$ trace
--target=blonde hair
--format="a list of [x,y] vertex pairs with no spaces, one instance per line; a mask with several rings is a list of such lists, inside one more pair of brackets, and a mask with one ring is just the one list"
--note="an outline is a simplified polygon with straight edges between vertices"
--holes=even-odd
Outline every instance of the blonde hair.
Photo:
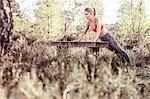
[[96,15],[96,11],[95,8],[88,7],[86,8],[85,9],[86,12],[91,12],[95,14],[93,15]]

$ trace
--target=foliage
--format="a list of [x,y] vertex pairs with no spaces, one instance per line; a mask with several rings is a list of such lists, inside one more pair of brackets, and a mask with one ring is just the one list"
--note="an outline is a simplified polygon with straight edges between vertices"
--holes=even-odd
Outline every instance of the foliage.
[[14,24],[13,22],[14,26],[14,31],[19,31],[21,32],[32,33],[30,32],[35,33],[32,31],[35,31],[35,25],[27,15],[25,15],[25,13],[21,11],[20,6],[15,0],[13,3],[13,16]]
[[57,36],[61,35],[62,23],[61,15],[61,11],[59,3],[57,0],[53,1],[55,0],[42,0],[44,1],[39,0],[38,7],[35,12],[35,15],[37,19],[36,21],[37,27],[36,27],[39,33],[43,34],[46,35],[44,34],[48,34],[52,35]]
[[149,33],[148,29],[149,31],[150,24],[147,18],[145,10],[145,5],[143,0],[128,0],[126,1],[122,4],[120,9],[119,12],[118,21],[116,25],[116,31],[119,37],[126,38],[133,37],[134,34],[134,36],[141,35],[139,36],[144,36],[149,34]]
[[16,0],[14,0],[13,4],[13,8],[11,9],[13,9],[13,13],[17,13],[18,11],[19,8],[20,10],[20,7],[18,3],[17,4]]
[[22,31],[26,32],[24,31],[29,32],[32,30],[30,29],[34,30],[29,26],[32,24],[25,16],[21,15],[17,16],[15,16],[12,18],[16,21],[14,21],[15,26],[14,24],[14,30],[19,31],[21,31],[24,32]]

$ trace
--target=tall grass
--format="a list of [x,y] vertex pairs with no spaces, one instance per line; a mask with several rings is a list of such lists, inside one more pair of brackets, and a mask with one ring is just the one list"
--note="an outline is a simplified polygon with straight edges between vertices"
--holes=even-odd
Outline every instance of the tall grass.
[[[71,99],[146,99],[150,98],[150,84],[149,80],[142,79],[137,76],[137,68],[132,68],[121,63],[121,62],[114,53],[111,52],[106,49],[101,49],[97,56],[94,52],[90,52],[88,48],[62,48],[52,47],[48,46],[46,42],[36,41],[30,44],[28,42],[24,37],[20,37],[16,42],[14,42],[10,52],[4,56],[1,62],[0,67],[0,99],[60,99],[64,99],[62,98]],[[129,54],[133,54],[133,59],[137,60],[134,56],[135,52],[131,53]],[[141,54],[137,50],[136,53]]]

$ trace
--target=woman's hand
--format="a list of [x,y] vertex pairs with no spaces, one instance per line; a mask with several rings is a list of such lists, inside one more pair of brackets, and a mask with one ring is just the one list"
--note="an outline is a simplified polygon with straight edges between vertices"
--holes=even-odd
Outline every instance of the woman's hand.
[[95,41],[93,42],[97,42],[98,39],[97,38],[93,40]]

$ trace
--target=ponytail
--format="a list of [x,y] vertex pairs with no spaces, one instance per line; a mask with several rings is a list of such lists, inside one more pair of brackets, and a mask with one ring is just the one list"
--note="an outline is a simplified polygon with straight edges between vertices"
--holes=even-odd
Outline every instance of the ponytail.
[[96,11],[94,7],[93,6],[93,11],[94,15],[96,15]]

